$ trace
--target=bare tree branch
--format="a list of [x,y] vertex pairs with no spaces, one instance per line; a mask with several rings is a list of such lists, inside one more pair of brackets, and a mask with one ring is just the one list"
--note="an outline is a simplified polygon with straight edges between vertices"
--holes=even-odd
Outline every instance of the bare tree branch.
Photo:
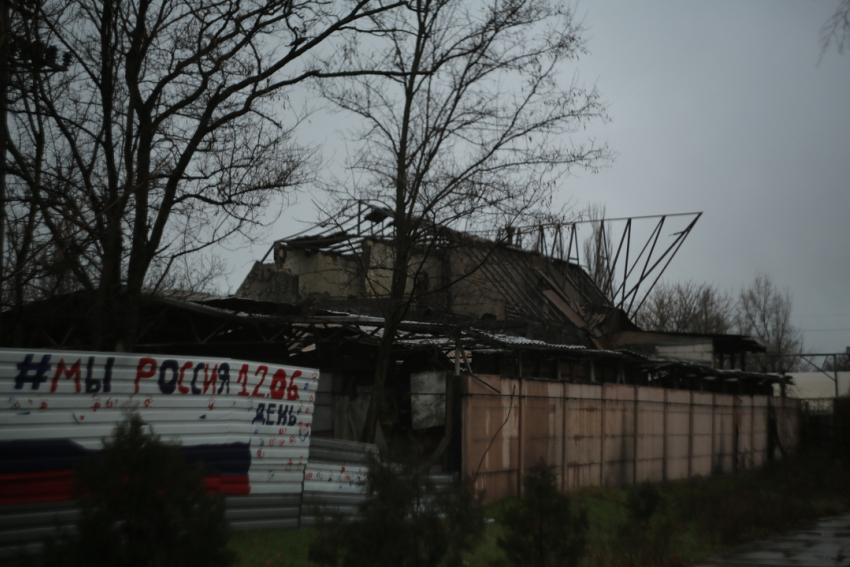
[[[363,180],[362,188],[335,188],[338,209],[327,211],[330,218],[357,199],[385,201],[393,217],[392,242],[374,285],[375,292],[386,296],[385,327],[379,352],[372,399],[361,439],[373,439],[396,330],[416,297],[417,283],[433,261],[434,231],[440,227],[459,229],[506,226],[546,213],[559,182],[571,167],[599,168],[611,159],[607,146],[572,140],[588,121],[607,119],[599,92],[572,84],[564,85],[559,77],[567,64],[586,53],[581,27],[570,10],[547,0],[489,0],[483,3],[464,0],[411,0],[404,9],[375,15],[371,23],[382,32],[364,49],[352,45],[330,58],[321,59],[318,67],[323,74],[339,73],[350,66],[375,69],[375,74],[318,84],[323,95],[341,110],[359,118],[359,151],[349,165],[351,175]],[[471,262],[446,278],[451,281],[470,274],[481,262]]]
[[661,284],[655,287],[640,311],[635,314],[635,324],[646,330],[668,332],[719,334],[728,333],[733,327],[735,314],[734,309],[735,302],[730,294],[720,291],[715,285],[688,281],[672,284]]
[[821,59],[833,44],[834,44],[838,53],[843,54],[846,47],[850,41],[850,0],[841,0],[836,10],[823,26],[820,31],[821,47]]
[[[0,275],[4,283],[41,257],[39,250],[57,250],[72,288],[81,286],[93,291],[94,348],[132,347],[141,292],[146,287],[157,288],[169,281],[168,269],[185,266],[187,256],[236,234],[247,234],[272,219],[291,191],[312,178],[311,153],[296,143],[293,131],[301,118],[288,107],[283,89],[322,74],[312,64],[316,51],[350,44],[359,29],[377,31],[376,18],[385,11],[399,8],[403,3],[363,0],[344,3],[314,0],[119,0],[105,3],[93,0],[43,0],[32,4],[31,35],[45,38],[66,52],[67,71],[51,75],[21,71],[20,94],[11,110],[16,122],[2,137],[10,146],[17,193],[10,230],[26,230],[39,238],[16,235],[3,252],[24,260]],[[350,66],[337,74],[348,76],[377,71]]]
[[761,372],[786,373],[801,369],[803,365],[801,358],[785,355],[803,353],[802,332],[791,322],[792,301],[788,291],[780,291],[773,282],[772,278],[764,274],[758,274],[750,286],[743,288],[740,293],[736,318],[736,325],[740,333],[752,336],[766,346],[768,352],[754,357]]

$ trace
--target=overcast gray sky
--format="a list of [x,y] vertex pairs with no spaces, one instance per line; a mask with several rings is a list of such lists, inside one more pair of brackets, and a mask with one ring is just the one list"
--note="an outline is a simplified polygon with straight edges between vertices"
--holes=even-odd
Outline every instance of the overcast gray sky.
[[[666,279],[706,281],[735,292],[763,271],[792,294],[796,323],[803,329],[807,351],[838,352],[850,344],[850,66],[850,55],[828,51],[820,61],[819,30],[838,5],[838,0],[649,1],[595,0],[579,4],[591,53],[575,66],[582,83],[596,83],[608,102],[612,121],[591,131],[600,140],[606,140],[618,156],[611,168],[596,175],[578,171],[564,180],[561,196],[581,208],[592,202],[606,205],[608,217],[703,211],[702,218],[668,270]],[[269,234],[269,241],[302,229],[291,218],[313,219],[304,195],[300,204],[282,217]],[[266,251],[255,246],[250,259],[242,253],[229,283],[237,286],[252,262]],[[336,133],[315,132],[319,139],[336,139]],[[324,159],[332,161],[340,157],[336,149]],[[325,129],[326,122],[317,119],[313,128]]]
[[701,210],[705,213],[667,272],[668,278],[713,282],[725,289],[738,290],[759,272],[770,274],[778,285],[791,291],[797,323],[805,332],[805,344],[809,349],[833,353],[850,345],[850,71],[850,56],[828,51],[820,62],[819,29],[837,7],[838,1],[648,1],[596,0],[582,4],[592,54],[581,63],[581,77],[595,80],[609,102],[613,121],[597,131],[620,155],[611,169],[597,175],[577,174],[566,183],[565,192],[581,202],[604,202],[611,217]]

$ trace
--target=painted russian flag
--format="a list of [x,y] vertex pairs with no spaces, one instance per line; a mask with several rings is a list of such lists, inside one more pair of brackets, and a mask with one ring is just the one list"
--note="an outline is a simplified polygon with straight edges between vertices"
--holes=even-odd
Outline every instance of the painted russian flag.
[[[66,439],[0,441],[0,505],[63,501],[71,498],[73,491],[73,473],[78,461],[91,453],[73,441]],[[250,446],[246,443],[230,443],[187,446],[180,447],[187,462],[203,462],[205,467],[205,484],[208,494],[246,494],[250,493],[249,471],[251,463]]]

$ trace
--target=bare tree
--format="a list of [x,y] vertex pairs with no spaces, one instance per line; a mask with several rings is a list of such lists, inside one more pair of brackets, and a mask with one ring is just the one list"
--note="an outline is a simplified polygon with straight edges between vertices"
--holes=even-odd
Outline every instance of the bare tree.
[[[16,238],[15,249],[27,262],[47,255],[56,260],[69,284],[91,293],[94,348],[133,348],[142,289],[157,287],[180,259],[259,225],[285,192],[309,179],[305,151],[293,142],[294,122],[284,90],[309,78],[328,75],[309,63],[319,47],[335,50],[337,41],[350,45],[350,36],[372,30],[375,15],[403,4],[369,0],[329,3],[316,0],[116,0],[47,0],[33,3],[42,31],[68,55],[68,72],[30,81],[28,101],[11,110],[18,121],[3,133],[9,154],[7,166],[22,187],[12,228],[16,230],[31,220],[31,233],[39,239]],[[350,65],[336,75],[353,75],[359,71]],[[15,266],[6,279],[22,272],[24,266]]]
[[710,284],[689,281],[684,283],[662,284],[655,288],[635,317],[635,323],[643,329],[657,331],[721,334],[733,331],[754,337],[767,348],[767,353],[754,355],[752,359],[761,372],[784,373],[798,370],[804,365],[799,356],[792,356],[802,352],[802,333],[791,321],[792,302],[788,291],[780,292],[769,276],[761,274],[756,277],[751,285],[742,289],[736,301],[731,295]]
[[846,46],[850,41],[850,0],[841,0],[841,1],[833,14],[821,28],[821,56],[834,44],[838,53],[843,54]]
[[656,286],[635,316],[635,323],[643,329],[655,331],[719,334],[726,333],[732,328],[734,320],[734,301],[730,294],[720,291],[716,286],[706,283],[697,283],[691,280],[683,283],[663,283]]
[[850,371],[850,354],[840,354],[836,356],[826,356],[822,366],[822,370],[827,371],[837,371],[841,372]]
[[773,282],[772,278],[764,274],[758,274],[750,286],[741,289],[737,307],[736,326],[740,333],[752,336],[766,346],[767,353],[754,356],[754,362],[762,372],[786,373],[798,370],[803,366],[801,358],[793,355],[801,353],[803,348],[802,333],[791,321],[792,301],[788,291],[780,291]]
[[[49,146],[45,132],[46,114],[36,92],[49,80],[53,81],[67,70],[71,54],[61,56],[53,34],[45,26],[45,15],[39,1],[0,0],[2,39],[0,53],[0,309],[6,310],[8,306],[20,306],[26,301],[43,297],[63,289],[69,282],[62,274],[67,266],[55,257],[57,247],[39,219],[32,197],[44,177]],[[23,159],[18,163],[7,161],[9,145]],[[4,319],[8,325],[19,325],[19,319],[7,312]]]
[[[338,72],[350,65],[394,70],[393,74],[322,84],[322,93],[339,108],[361,118],[360,148],[351,170],[363,181],[360,189],[346,190],[343,198],[370,198],[384,201],[393,215],[394,233],[385,264],[386,325],[380,346],[371,402],[361,438],[373,440],[397,328],[416,294],[417,277],[428,265],[435,227],[457,227],[468,231],[513,225],[536,212],[547,212],[559,178],[572,166],[598,168],[610,156],[606,147],[575,142],[570,136],[590,120],[605,119],[605,110],[596,89],[584,89],[574,83],[564,86],[558,76],[564,65],[586,52],[581,27],[570,10],[547,0],[413,0],[402,10],[376,15],[371,22],[385,31],[369,50],[346,50],[324,64],[328,72]],[[459,268],[469,274],[475,265]]]

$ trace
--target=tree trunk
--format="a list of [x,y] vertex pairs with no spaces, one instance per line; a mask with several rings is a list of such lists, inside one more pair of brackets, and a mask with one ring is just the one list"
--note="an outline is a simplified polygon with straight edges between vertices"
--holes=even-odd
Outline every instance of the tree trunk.
[[371,396],[361,435],[361,442],[374,442],[379,417],[386,406],[386,383],[388,374],[393,363],[393,348],[398,328],[407,312],[407,305],[405,301],[405,292],[407,281],[407,272],[406,268],[409,253],[407,249],[406,240],[397,234],[392,283],[388,307],[385,316],[385,323],[384,332],[379,347]]

